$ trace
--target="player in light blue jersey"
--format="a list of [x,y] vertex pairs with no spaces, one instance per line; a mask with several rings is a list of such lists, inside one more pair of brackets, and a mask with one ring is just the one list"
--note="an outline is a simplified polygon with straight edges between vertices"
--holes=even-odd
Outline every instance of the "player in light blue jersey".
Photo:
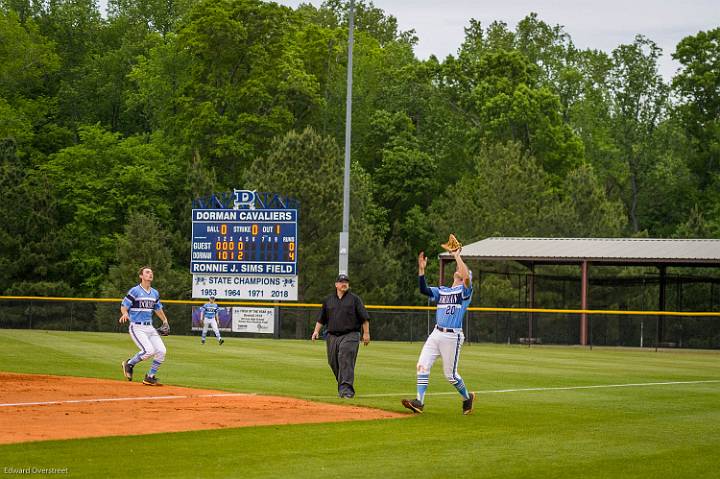
[[436,325],[423,346],[417,365],[417,397],[411,400],[403,399],[401,404],[416,413],[422,413],[424,406],[424,398],[429,382],[430,371],[436,359],[442,357],[444,374],[447,379],[456,389],[463,398],[462,409],[464,415],[472,413],[475,393],[468,391],[462,378],[457,371],[461,347],[464,341],[463,326],[463,317],[472,299],[472,275],[461,257],[459,249],[451,252],[456,262],[456,270],[454,274],[452,287],[428,287],[424,276],[427,259],[422,251],[418,258],[418,273],[420,292],[428,296],[436,305]]
[[218,327],[219,313],[220,306],[215,301],[214,295],[209,297],[209,302],[204,305],[200,308],[201,321],[203,322],[203,326],[201,336],[201,343],[205,344],[208,327],[209,325],[211,327],[218,341],[219,345],[223,345],[224,341],[222,338]]
[[123,372],[128,381],[132,381],[133,371],[134,366],[139,362],[153,357],[151,366],[143,381],[144,385],[155,386],[159,384],[155,374],[165,358],[166,348],[158,332],[152,324],[153,313],[158,315],[165,326],[169,328],[168,320],[163,310],[158,291],[151,287],[154,276],[151,267],[142,267],[139,271],[140,283],[129,290],[120,307],[121,312],[120,323],[129,322],[129,333],[132,339],[141,350],[131,358],[122,362]]

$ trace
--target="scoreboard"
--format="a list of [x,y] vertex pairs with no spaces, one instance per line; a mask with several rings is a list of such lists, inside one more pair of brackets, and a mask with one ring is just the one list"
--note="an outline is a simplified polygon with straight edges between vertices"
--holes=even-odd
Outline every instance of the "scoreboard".
[[297,221],[298,217],[296,209],[193,209],[192,218],[191,273],[195,275],[203,275],[207,274],[297,276]]

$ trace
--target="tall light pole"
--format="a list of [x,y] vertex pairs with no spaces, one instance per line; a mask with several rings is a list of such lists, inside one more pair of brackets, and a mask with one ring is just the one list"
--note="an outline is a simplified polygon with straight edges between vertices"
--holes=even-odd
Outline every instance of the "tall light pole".
[[348,274],[349,242],[350,175],[351,122],[352,114],[353,48],[354,40],[354,0],[350,0],[349,5],[349,19],[347,81],[346,104],[346,118],[345,141],[343,198],[343,228],[339,238],[339,273],[344,274]]

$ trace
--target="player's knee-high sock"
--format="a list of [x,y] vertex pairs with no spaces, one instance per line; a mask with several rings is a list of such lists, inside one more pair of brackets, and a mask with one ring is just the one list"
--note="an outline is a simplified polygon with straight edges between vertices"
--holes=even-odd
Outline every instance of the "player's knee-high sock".
[[463,379],[458,376],[454,382],[452,380],[453,385],[457,390],[465,399],[469,399],[469,397],[470,397],[464,382]]
[[154,377],[157,372],[158,369],[161,364],[161,362],[156,359],[154,359],[148,372],[148,376],[153,377]]
[[424,398],[429,382],[429,373],[417,373],[417,399],[424,405]]
[[131,366],[133,366],[142,361],[142,357],[143,353],[141,352],[139,352],[129,360],[128,363]]

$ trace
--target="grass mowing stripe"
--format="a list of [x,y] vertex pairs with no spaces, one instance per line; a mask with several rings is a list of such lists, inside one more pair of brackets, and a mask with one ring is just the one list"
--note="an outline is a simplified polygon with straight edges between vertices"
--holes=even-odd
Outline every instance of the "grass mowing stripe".
[[[720,383],[720,380],[695,380],[693,381],[674,381],[662,382],[640,383],[593,385],[558,387],[546,387],[488,390],[472,391],[478,394],[491,394],[521,392],[534,392],[551,391],[574,390],[589,389],[612,388],[635,387],[668,385]],[[358,398],[385,397],[401,397],[408,393],[384,393],[382,394],[359,394],[355,396]],[[426,396],[457,395],[456,391],[444,392],[426,393]],[[309,396],[314,399],[330,399],[337,396]]]

